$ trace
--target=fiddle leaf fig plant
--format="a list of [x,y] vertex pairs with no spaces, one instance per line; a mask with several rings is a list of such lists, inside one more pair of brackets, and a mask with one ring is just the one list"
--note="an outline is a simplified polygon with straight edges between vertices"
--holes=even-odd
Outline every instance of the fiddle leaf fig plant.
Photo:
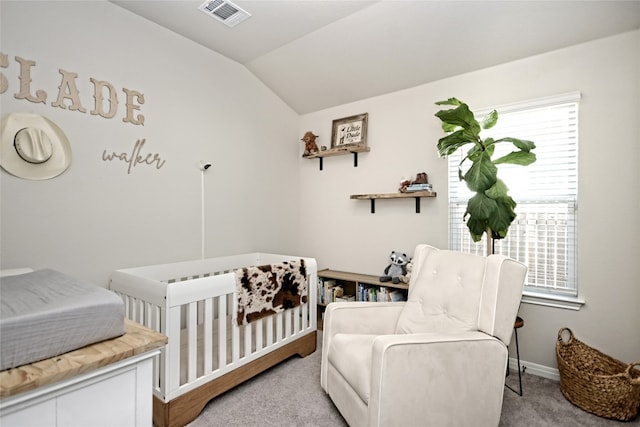
[[[437,147],[440,157],[447,157],[463,147],[470,146],[458,166],[459,179],[466,182],[468,188],[476,194],[468,201],[464,219],[474,242],[479,242],[486,231],[488,237],[487,242],[488,248],[490,240],[505,238],[511,224],[516,217],[515,209],[516,203],[508,194],[508,186],[497,177],[498,170],[497,165],[505,163],[526,166],[536,161],[536,155],[532,151],[535,147],[534,142],[510,137],[496,139],[489,137],[484,139],[479,135],[482,130],[489,129],[496,125],[498,118],[498,112],[493,110],[479,123],[466,103],[454,98],[449,98],[448,100],[437,102],[436,105],[453,107],[438,111],[435,115],[442,121],[442,129],[448,134],[438,141]],[[508,143],[513,144],[514,150],[507,154],[496,159],[492,159],[497,144]]]

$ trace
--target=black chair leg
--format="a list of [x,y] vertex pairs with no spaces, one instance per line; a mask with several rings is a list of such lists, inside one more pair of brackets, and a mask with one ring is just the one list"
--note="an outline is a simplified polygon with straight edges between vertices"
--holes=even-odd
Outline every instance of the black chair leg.
[[[521,368],[520,363],[519,349],[518,338],[517,329],[514,329],[516,345],[517,360],[518,366],[518,373],[519,389],[518,391],[513,388],[507,384],[505,384],[507,388],[521,396],[523,395],[522,384]],[[507,377],[509,374],[509,368],[507,365]]]

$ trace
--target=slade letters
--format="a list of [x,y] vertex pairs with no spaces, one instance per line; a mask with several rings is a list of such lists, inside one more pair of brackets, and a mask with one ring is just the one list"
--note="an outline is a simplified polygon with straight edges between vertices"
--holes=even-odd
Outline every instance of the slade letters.
[[[106,118],[112,118],[116,115],[119,103],[116,89],[112,84],[106,81],[102,81],[89,77],[93,87],[93,108],[90,112],[91,115],[96,115]],[[77,73],[59,69],[61,79],[56,100],[52,102],[50,106],[84,113],[88,110],[82,105],[79,91],[76,83]],[[34,103],[46,103],[48,95],[44,89],[37,89],[33,94],[31,86],[32,81],[31,74],[31,69],[36,65],[36,61],[25,59],[16,55],[15,59],[20,65],[20,73],[18,77],[20,82],[19,91],[13,95],[17,99],[24,99]],[[126,96],[125,107],[125,113],[122,121],[136,125],[144,125],[145,118],[143,114],[137,114],[141,106],[145,101],[144,94],[134,90],[122,88]],[[0,94],[6,93],[9,86],[8,80],[4,74],[0,73]],[[8,68],[9,64],[8,56],[0,51],[0,68]]]

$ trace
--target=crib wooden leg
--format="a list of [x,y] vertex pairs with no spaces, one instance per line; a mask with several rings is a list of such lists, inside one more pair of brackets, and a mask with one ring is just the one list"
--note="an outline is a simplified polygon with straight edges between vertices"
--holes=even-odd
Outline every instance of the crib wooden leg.
[[316,350],[317,332],[315,331],[263,356],[198,388],[184,394],[167,403],[154,396],[153,407],[153,422],[156,427],[181,427],[193,421],[199,415],[210,400],[277,364],[294,355],[305,357],[311,354]]

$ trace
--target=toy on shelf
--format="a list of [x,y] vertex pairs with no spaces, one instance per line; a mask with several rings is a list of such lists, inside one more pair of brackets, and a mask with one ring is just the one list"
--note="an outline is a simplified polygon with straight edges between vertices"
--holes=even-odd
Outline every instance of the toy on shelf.
[[432,185],[428,183],[428,177],[425,171],[417,174],[415,180],[404,179],[400,182],[400,186],[398,190],[401,193],[409,192],[426,191],[432,191]]
[[315,140],[319,137],[309,130],[308,132],[306,132],[301,140],[305,143],[305,149],[303,155],[303,157],[318,153],[319,150]]
[[400,276],[400,282],[407,284],[409,284],[411,279],[413,264],[413,260],[412,260],[405,266],[406,272],[406,273]]
[[392,283],[396,284],[400,283],[400,278],[407,274],[406,266],[410,261],[410,257],[405,253],[400,252],[396,251],[392,251],[390,255],[391,264],[390,264],[385,268],[384,273],[380,278],[380,282],[387,282],[391,281]]

